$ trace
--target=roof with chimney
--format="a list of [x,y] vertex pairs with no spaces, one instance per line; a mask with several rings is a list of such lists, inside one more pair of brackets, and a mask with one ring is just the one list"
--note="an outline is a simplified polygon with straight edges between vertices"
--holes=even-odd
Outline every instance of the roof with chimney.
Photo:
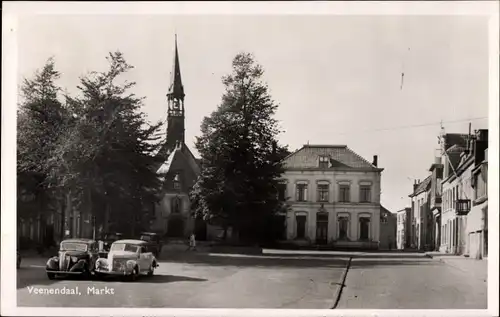
[[432,175],[429,175],[427,178],[417,184],[412,194],[409,195],[409,197],[417,196],[419,194],[426,191],[430,190],[431,186]]
[[455,146],[465,148],[467,144],[467,141],[469,136],[468,134],[454,133],[448,133],[443,136],[444,138],[445,146],[445,150],[448,150]]
[[356,153],[345,145],[304,145],[303,147],[288,156],[284,160],[285,169],[319,169],[319,157],[329,157],[329,168],[338,169],[358,169],[376,171],[381,171],[383,170],[374,165]]

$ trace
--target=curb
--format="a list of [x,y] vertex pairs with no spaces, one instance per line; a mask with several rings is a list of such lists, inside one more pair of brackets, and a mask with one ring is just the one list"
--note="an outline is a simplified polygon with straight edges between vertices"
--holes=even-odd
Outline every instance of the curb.
[[344,270],[339,282],[335,293],[334,294],[334,304],[331,309],[336,309],[340,300],[343,288],[345,287],[345,283],[350,266],[353,258],[351,257],[350,257]]

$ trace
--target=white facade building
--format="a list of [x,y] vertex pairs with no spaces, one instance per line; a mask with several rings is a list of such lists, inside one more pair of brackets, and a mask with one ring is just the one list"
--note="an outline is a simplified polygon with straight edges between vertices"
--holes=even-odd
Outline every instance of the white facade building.
[[470,211],[467,216],[467,244],[469,247],[469,256],[476,259],[486,258],[488,254],[488,185],[487,181],[488,177],[488,149],[487,130],[480,130],[476,136],[474,151],[474,159],[475,163],[471,172],[472,184],[472,192],[471,196],[472,204]]
[[396,245],[398,249],[402,250],[410,247],[410,232],[411,226],[408,225],[411,223],[411,208],[406,208],[397,212],[397,234],[396,238],[397,240]]
[[378,248],[380,233],[380,182],[382,169],[377,167],[377,155],[372,164],[344,145],[305,145],[285,159],[285,170],[280,194],[281,198],[287,198],[290,208],[286,216],[286,239],[297,244],[316,244],[331,245],[341,248]]

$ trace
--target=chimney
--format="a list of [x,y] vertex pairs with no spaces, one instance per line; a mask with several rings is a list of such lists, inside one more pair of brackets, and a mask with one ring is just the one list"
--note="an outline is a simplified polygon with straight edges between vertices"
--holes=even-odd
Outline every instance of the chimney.
[[373,157],[373,162],[372,164],[376,167],[378,167],[378,157],[379,156],[375,155]]
[[485,155],[484,151],[488,148],[488,131],[487,129],[484,129],[476,131],[476,139],[474,145],[474,157],[475,164],[479,164],[486,158]]
[[414,180],[413,188],[413,192],[415,192],[418,186],[418,181],[416,180]]

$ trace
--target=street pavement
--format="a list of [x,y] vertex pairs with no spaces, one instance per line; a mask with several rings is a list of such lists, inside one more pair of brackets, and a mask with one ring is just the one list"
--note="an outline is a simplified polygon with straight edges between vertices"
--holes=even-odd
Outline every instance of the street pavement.
[[342,309],[487,309],[487,279],[484,278],[486,273],[482,272],[483,276],[479,277],[473,270],[480,270],[484,263],[474,266],[468,266],[469,270],[465,270],[438,259],[423,258],[419,259],[380,259],[361,258],[352,260],[337,308]]
[[[220,256],[188,253],[161,261],[153,277],[144,276],[135,282],[112,280],[101,281],[97,280],[87,281],[76,278],[51,281],[45,275],[43,260],[24,259],[22,268],[17,271],[17,306],[58,307],[122,307],[207,308],[287,308],[291,309],[306,308],[321,308],[328,309],[333,306],[335,293],[339,287],[338,283],[347,263],[346,258],[328,259],[311,259],[247,256]],[[32,287],[50,289],[77,288],[81,295],[46,295],[34,294]],[[104,289],[103,295],[87,294],[87,288]]]
[[[465,264],[459,267],[443,261],[422,256],[389,256],[381,254],[377,259],[372,255],[364,257],[359,254],[351,259],[344,288],[340,288],[343,273],[346,269],[350,257],[331,255],[326,257],[316,254],[261,255],[202,254],[194,252],[184,252],[163,257],[154,277],[143,277],[134,283],[119,280],[89,281],[77,279],[51,281],[46,278],[44,267],[45,259],[24,259],[22,268],[17,271],[17,306],[60,307],[122,307],[207,308],[254,308],[329,309],[334,307],[340,294],[336,309],[486,309],[486,280],[482,274],[471,274],[470,270],[476,270],[485,263]],[[52,289],[73,288],[78,287],[82,295],[34,295],[31,287]],[[104,289],[101,295],[87,293],[87,288]]]

